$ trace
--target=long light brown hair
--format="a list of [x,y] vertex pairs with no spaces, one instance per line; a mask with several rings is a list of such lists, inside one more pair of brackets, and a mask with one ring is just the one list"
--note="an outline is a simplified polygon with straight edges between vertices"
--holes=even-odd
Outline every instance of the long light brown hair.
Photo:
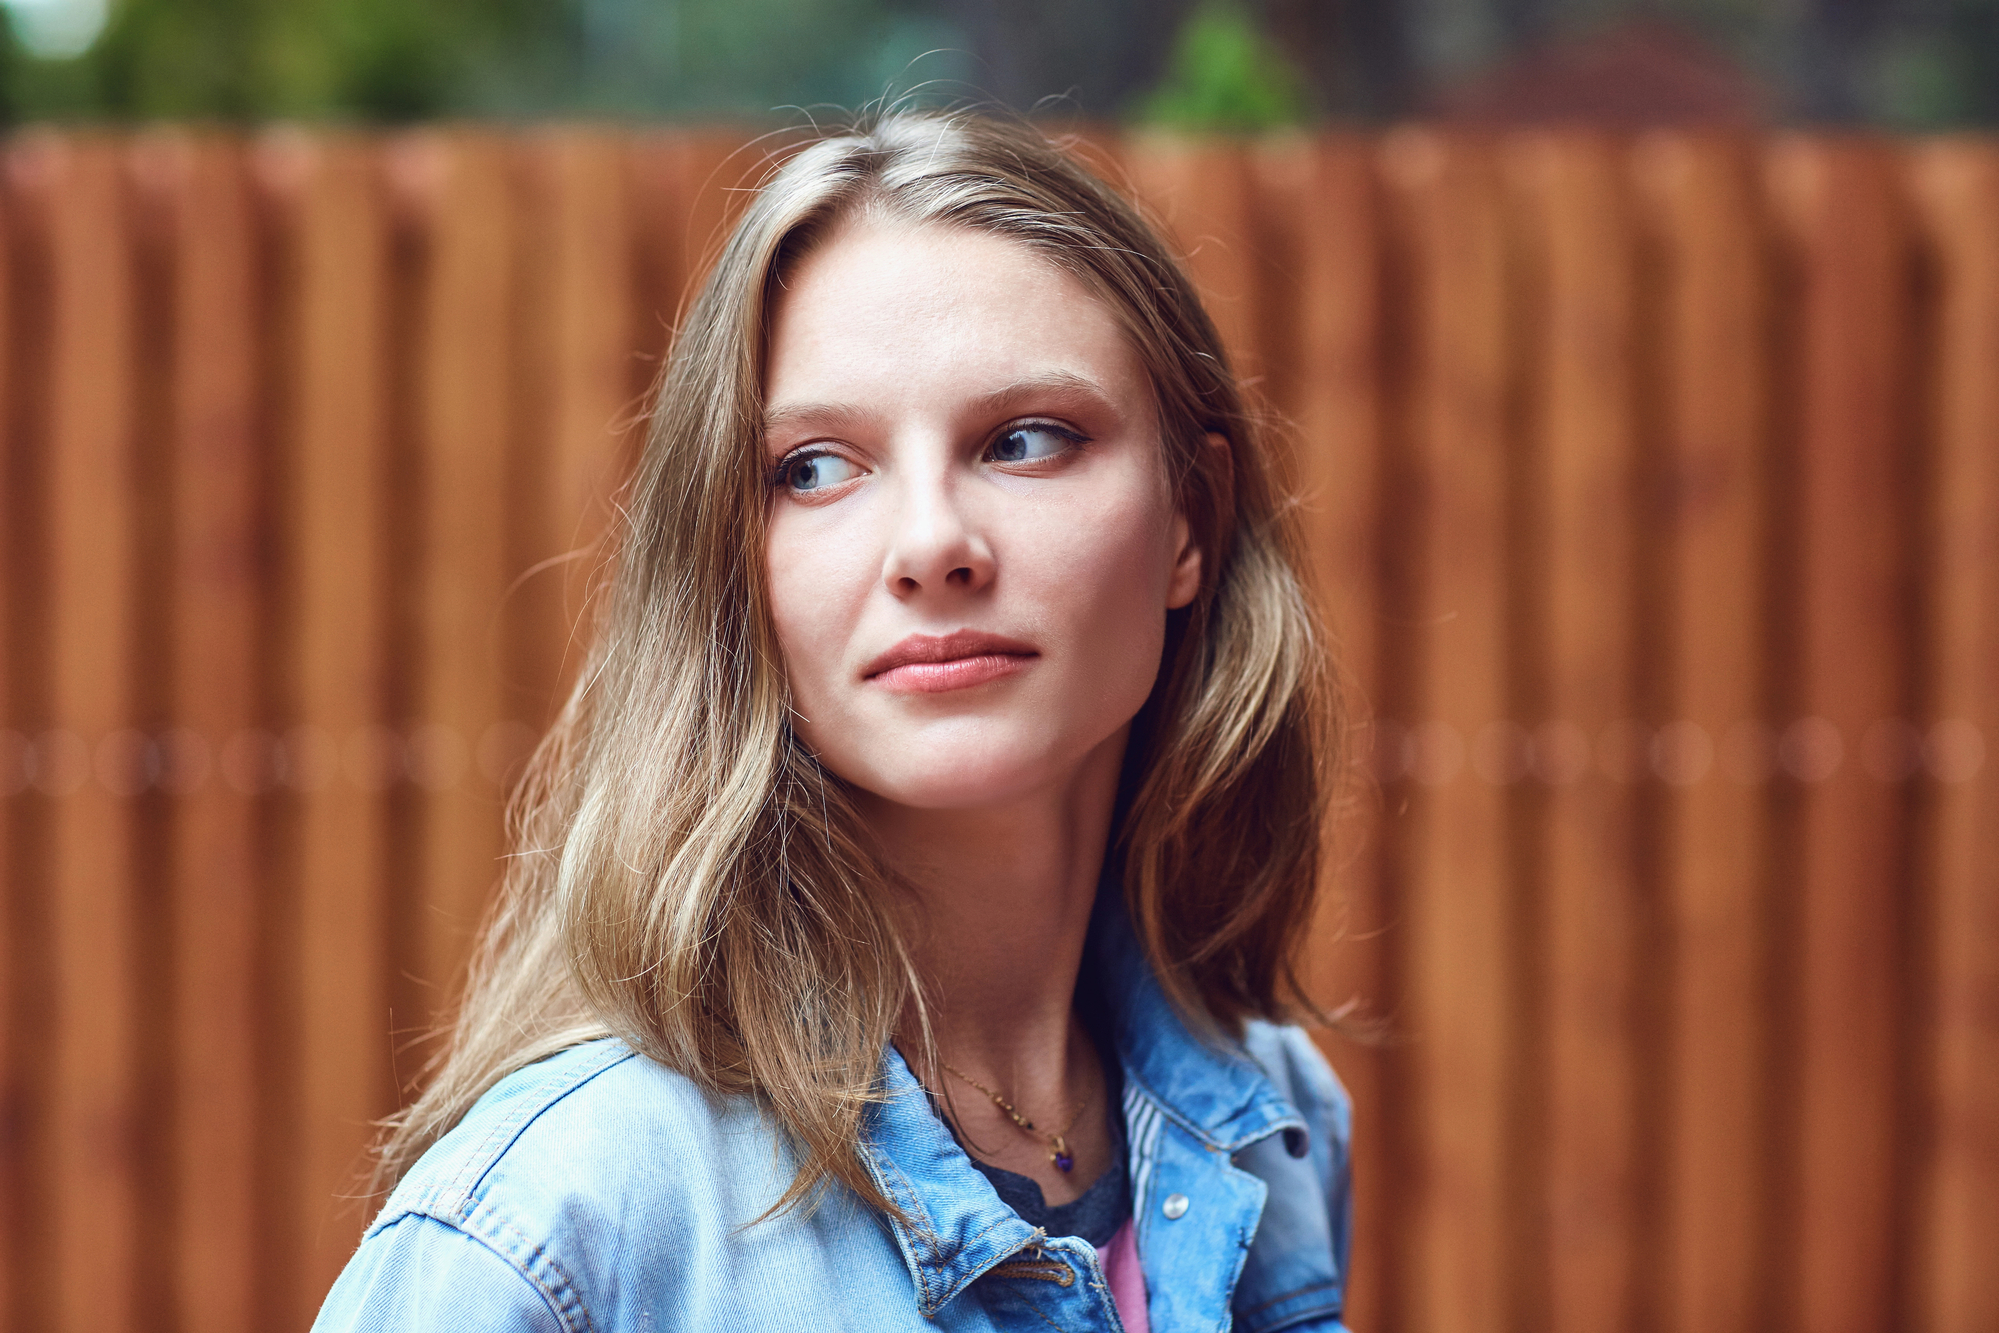
[[842,222],[858,217],[967,228],[1013,239],[1079,279],[1118,319],[1151,377],[1165,462],[1203,558],[1204,586],[1189,608],[1171,613],[1161,675],[1133,730],[1111,850],[1132,920],[1166,991],[1196,1023],[1228,1032],[1250,1016],[1282,1017],[1306,1003],[1292,965],[1315,902],[1337,709],[1323,638],[1299,581],[1300,547],[1259,419],[1247,409],[1221,342],[1180,265],[1132,206],[1031,126],[978,113],[897,112],[806,144],[771,172],[728,239],[672,347],[610,564],[595,647],[512,808],[514,855],[447,1048],[420,1099],[389,1123],[376,1178],[385,1188],[504,1075],[567,1046],[610,1033],[711,1091],[757,1097],[794,1144],[800,1162],[786,1205],[831,1179],[884,1208],[856,1152],[861,1115],[876,1097],[883,1050],[912,1013],[927,1032],[922,990],[906,944],[907,907],[836,776],[824,771],[788,726],[788,688],[766,597],[762,371],[770,304],[782,274]]

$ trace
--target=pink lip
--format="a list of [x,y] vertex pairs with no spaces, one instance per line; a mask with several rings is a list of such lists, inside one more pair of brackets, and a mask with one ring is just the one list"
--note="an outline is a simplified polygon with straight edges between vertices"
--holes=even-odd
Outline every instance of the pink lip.
[[899,692],[938,693],[986,684],[1018,672],[1039,655],[1032,646],[985,632],[964,629],[945,636],[910,635],[868,664],[863,674],[867,680]]

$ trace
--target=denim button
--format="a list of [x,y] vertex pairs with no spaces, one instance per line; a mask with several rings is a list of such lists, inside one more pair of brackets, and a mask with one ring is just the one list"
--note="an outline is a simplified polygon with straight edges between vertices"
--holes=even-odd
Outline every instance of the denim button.
[[1170,1220],[1177,1220],[1187,1212],[1189,1205],[1189,1199],[1183,1194],[1175,1193],[1170,1195],[1164,1200],[1162,1210],[1166,1218]]

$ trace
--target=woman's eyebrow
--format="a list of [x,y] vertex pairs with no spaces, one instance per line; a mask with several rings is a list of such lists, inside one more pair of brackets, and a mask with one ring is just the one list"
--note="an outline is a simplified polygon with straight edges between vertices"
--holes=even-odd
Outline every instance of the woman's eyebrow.
[[780,432],[801,432],[840,435],[859,433],[870,414],[854,405],[805,403],[784,406],[764,412],[763,430],[767,437]]
[[[1070,371],[1052,371],[1024,377],[970,399],[968,405],[972,413],[983,416],[1004,414],[1025,400],[1056,395],[1087,398],[1092,406],[1111,413],[1114,409],[1110,395],[1092,378]],[[804,433],[840,435],[860,433],[873,416],[859,405],[830,403],[801,403],[781,406],[765,412],[763,426],[765,435]]]
[[1022,378],[1000,388],[978,396],[972,402],[973,409],[983,414],[1000,414],[1016,406],[1023,400],[1049,395],[1080,396],[1092,400],[1091,405],[1107,412],[1114,411],[1111,396],[1095,381],[1083,375],[1069,371],[1051,371]]

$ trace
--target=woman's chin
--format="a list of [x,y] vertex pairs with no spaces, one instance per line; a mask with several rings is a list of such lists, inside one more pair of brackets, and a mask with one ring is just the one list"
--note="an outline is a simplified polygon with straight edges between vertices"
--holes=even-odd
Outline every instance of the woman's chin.
[[953,763],[945,756],[934,756],[932,762],[869,773],[855,784],[868,796],[885,803],[914,810],[937,811],[971,811],[1009,806],[1030,798],[1058,779],[1057,767],[1046,762],[996,763],[990,755]]

